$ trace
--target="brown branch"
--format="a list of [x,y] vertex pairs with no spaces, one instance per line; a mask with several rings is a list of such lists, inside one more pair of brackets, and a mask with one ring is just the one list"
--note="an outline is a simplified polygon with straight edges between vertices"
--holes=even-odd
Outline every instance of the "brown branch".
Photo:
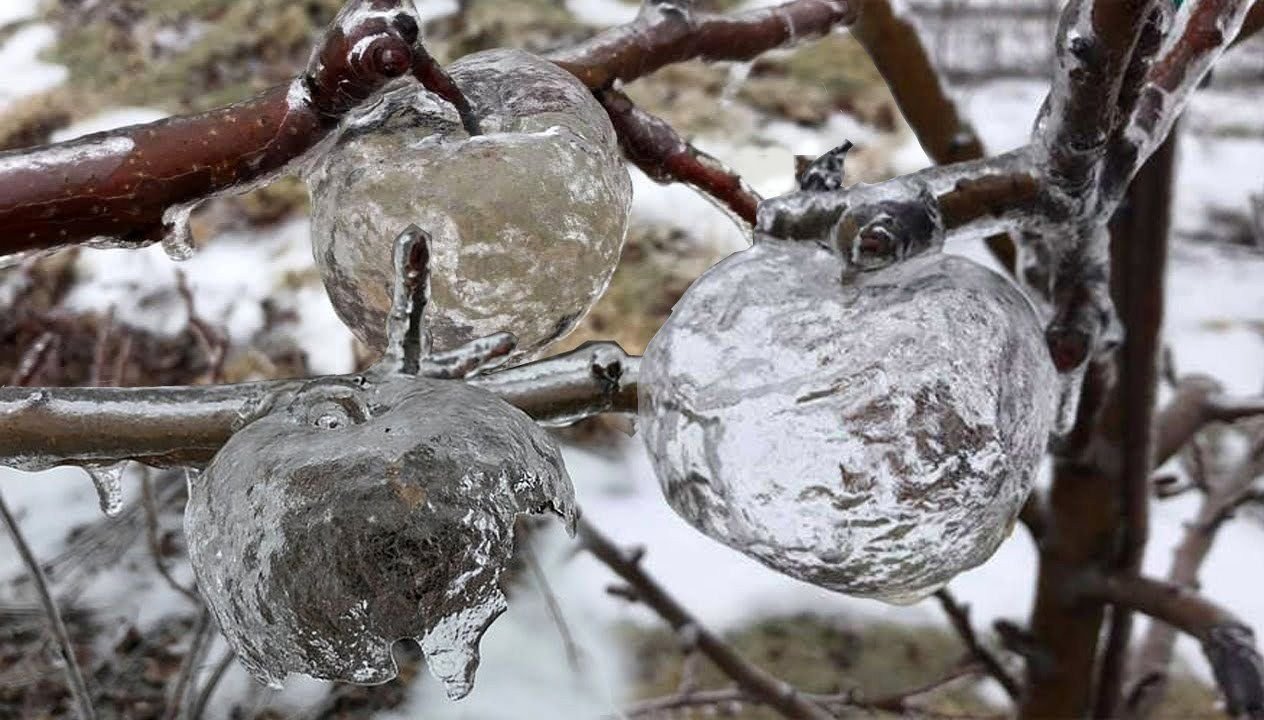
[[186,653],[169,698],[163,720],[177,720],[182,716],[186,717],[194,698],[195,679],[205,657],[212,635],[216,628],[209,608],[202,605],[191,633],[190,645]]
[[612,121],[624,155],[654,181],[663,184],[679,182],[689,185],[719,204],[749,228],[755,223],[756,209],[762,198],[735,173],[724,166],[720,161],[690,145],[665,121],[639,108],[623,93],[611,87],[593,91]]
[[1200,641],[1232,718],[1264,719],[1264,661],[1257,650],[1253,630],[1228,611],[1186,588],[1157,580],[1136,576],[1093,576],[1086,578],[1079,589],[1083,597],[1139,611]]
[[1021,692],[1019,684],[1008,672],[998,657],[982,644],[970,620],[969,607],[958,602],[947,588],[935,592],[935,596],[971,655],[976,659],[988,674],[999,683],[1011,699],[1019,699]]
[[962,115],[945,89],[916,28],[909,20],[894,11],[889,0],[861,0],[859,17],[849,30],[864,48],[888,86],[897,105],[917,137],[922,148],[933,161],[940,164],[979,159],[985,155],[983,145],[969,121]]
[[[868,54],[889,88],[896,103],[927,155],[938,165],[984,158],[986,154],[984,146],[972,125],[962,114],[944,86],[916,27],[909,19],[897,13],[889,0],[861,0],[859,16],[849,30]],[[1017,250],[1008,232],[987,237],[986,243],[998,261],[1012,272],[1016,269]]]
[[415,55],[412,68],[413,75],[423,86],[452,105],[456,110],[468,135],[477,136],[482,134],[481,124],[467,98],[453,79],[420,43],[415,43],[413,50]]
[[188,720],[201,720],[213,696],[223,677],[231,666],[236,657],[235,653],[230,649],[225,651],[222,657],[216,664],[209,677],[199,693],[188,714]]
[[1095,702],[1092,695],[1105,607],[1099,605],[1066,603],[1067,589],[1089,567],[1109,572],[1133,570],[1146,538],[1149,480],[1152,467],[1151,431],[1157,378],[1167,240],[1165,203],[1174,149],[1170,142],[1162,155],[1156,157],[1130,195],[1131,200],[1113,226],[1111,280],[1115,303],[1128,332],[1113,358],[1101,358],[1088,366],[1075,427],[1055,453],[1054,481],[1049,494],[1049,529],[1041,546],[1036,600],[1030,623],[1032,635],[1049,662],[1028,664],[1028,693],[1020,713],[1027,718],[1066,717],[1115,713],[1102,709],[1117,702],[1129,620],[1127,609],[1114,615],[1112,638],[1107,640],[1106,658],[1100,664],[1104,678]]
[[1164,463],[1186,445],[1207,425],[1218,422],[1229,422],[1264,415],[1264,397],[1259,396],[1238,398],[1225,394],[1218,382],[1205,376],[1192,376],[1181,379],[1176,388],[1176,393],[1159,415],[1157,420],[1155,457],[1156,465]]
[[[1172,586],[1197,589],[1202,565],[1210,552],[1219,529],[1228,515],[1246,498],[1250,497],[1253,484],[1264,472],[1264,433],[1257,433],[1246,454],[1229,474],[1221,478],[1205,478],[1202,483],[1205,493],[1194,519],[1186,525],[1186,529],[1174,552],[1167,579]],[[1151,715],[1165,694],[1169,667],[1173,656],[1175,633],[1170,625],[1151,624],[1135,656],[1133,676],[1126,709],[1130,718],[1145,718]]]
[[[135,460],[154,467],[185,465],[200,466],[208,462],[231,435],[245,405],[270,397],[282,397],[300,388],[311,380],[301,379],[231,385],[148,388],[0,388],[0,460],[32,469],[57,465],[96,464]],[[470,378],[468,383],[486,389],[546,424],[569,424],[585,417],[608,412],[636,412],[639,358],[630,357],[615,343],[593,343],[566,354],[509,369]]]
[[788,718],[811,720],[830,720],[834,716],[818,704],[807,699],[790,685],[749,662],[733,647],[702,625],[641,568],[639,554],[629,555],[615,545],[585,520],[581,519],[578,525],[578,536],[584,547],[631,586],[637,600],[655,612],[678,633],[688,633],[692,644],[738,685],[743,692]]
[[634,23],[608,30],[577,46],[555,52],[548,57],[594,90],[609,86],[616,80],[628,82],[652,73],[667,65],[695,59],[707,61],[747,61],[778,47],[826,34],[835,26],[851,24],[855,18],[854,3],[847,0],[794,0],[775,7],[725,15],[695,13],[689,10],[686,3],[671,3],[651,0]]
[[75,703],[76,712],[80,720],[94,720],[96,715],[88,688],[63,619],[49,587],[47,579],[2,495],[0,495],[0,516],[31,578],[44,610],[53,638],[63,662],[69,691]]
[[288,85],[274,88],[244,102],[204,113],[124,128],[32,150],[16,151],[0,155],[0,256],[96,240],[125,245],[148,244],[182,231],[183,213],[195,202],[267,180],[284,171],[333,131],[342,117],[372,96],[389,81],[409,72],[418,30],[414,9],[407,0],[351,0],[323,37],[303,75]]

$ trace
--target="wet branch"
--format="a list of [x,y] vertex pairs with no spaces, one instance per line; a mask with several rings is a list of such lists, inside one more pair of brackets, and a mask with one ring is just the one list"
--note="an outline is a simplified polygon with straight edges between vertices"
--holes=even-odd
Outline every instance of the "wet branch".
[[[19,467],[34,469],[60,465],[105,464],[132,459],[156,467],[183,465],[199,466],[208,462],[233,433],[245,408],[280,401],[312,380],[307,378],[232,385],[139,388],[0,388],[0,457]],[[589,416],[610,412],[635,412],[639,358],[628,356],[616,343],[593,343],[563,355],[468,379],[469,384],[488,390],[545,424],[568,424]]]
[[185,235],[187,212],[196,203],[219,194],[237,191],[268,181],[282,173],[331,134],[345,115],[372,97],[389,82],[416,69],[423,82],[443,93],[443,71],[434,72],[418,42],[418,21],[411,2],[404,0],[350,0],[318,43],[305,72],[288,85],[279,86],[240,103],[203,113],[123,128],[58,144],[0,154],[0,256],[92,241],[111,245],[138,246]]
[[763,200],[742,178],[715,158],[699,150],[686,141],[665,121],[637,107],[623,92],[610,88],[593,91],[611,119],[625,157],[656,182],[663,184],[679,182],[689,185],[725,208],[729,214],[738,217],[747,227],[754,226],[757,205]]
[[641,13],[633,23],[608,30],[577,46],[555,52],[548,57],[594,90],[609,86],[615,81],[630,82],[672,64],[697,59],[708,61],[747,61],[778,47],[824,35],[837,26],[848,25],[855,20],[855,3],[847,0],[794,0],[774,7],[724,15],[693,13],[688,0],[646,0]]

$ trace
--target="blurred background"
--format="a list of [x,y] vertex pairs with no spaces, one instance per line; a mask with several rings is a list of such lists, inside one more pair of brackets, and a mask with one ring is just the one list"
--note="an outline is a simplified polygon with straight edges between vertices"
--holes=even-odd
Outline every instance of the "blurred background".
[[[33,385],[153,385],[238,381],[351,371],[371,360],[334,315],[311,260],[306,187],[286,178],[265,189],[208,203],[193,217],[197,255],[175,264],[156,246],[143,250],[73,250],[0,271],[0,382],[7,382],[32,343],[52,343]],[[684,672],[680,643],[655,616],[606,592],[614,576],[583,553],[551,522],[523,528],[520,563],[506,580],[511,609],[486,635],[476,689],[461,703],[449,703],[410,647],[398,646],[402,677],[384,686],[360,689],[293,677],[282,692],[250,681],[213,633],[198,675],[206,718],[614,718],[637,700],[673,693]],[[19,148],[225,104],[292,78],[341,0],[3,0],[0,4],[0,149]],[[646,548],[645,567],[708,626],[723,633],[759,664],[804,689],[831,693],[857,687],[871,697],[937,679],[966,652],[934,600],[907,607],[847,598],[789,579],[701,536],[668,509],[629,423],[596,419],[559,433],[585,516],[621,543]],[[30,474],[0,468],[0,486],[53,583],[104,717],[158,718],[195,636],[200,607],[172,586],[191,584],[181,529],[183,473],[129,468],[124,480],[128,508],[114,520],[101,516],[92,484],[78,468]],[[1176,372],[1210,374],[1237,395],[1264,388],[1264,41],[1261,36],[1231,51],[1182,123],[1165,337]],[[861,47],[844,32],[745,65],[675,65],[628,87],[635,101],[735,168],[766,197],[792,189],[795,155],[817,155],[850,138],[849,180],[876,181],[929,165]],[[1046,91],[1057,0],[906,0],[940,69],[992,154],[1023,145]],[[638,354],[691,281],[715,261],[746,246],[745,236],[721,211],[683,186],[658,186],[634,169],[633,222],[620,267],[605,298],[558,352],[592,339],[612,339]],[[635,17],[636,3],[619,0],[419,0],[429,50],[444,61],[494,46],[546,52]],[[67,717],[71,707],[37,601],[16,554],[3,539],[0,552],[0,718]],[[990,643],[995,620],[1026,621],[1036,560],[1028,535],[1019,528],[993,559],[950,585]],[[1249,516],[1225,527],[1202,573],[1203,590],[1257,628],[1264,627],[1264,596],[1259,583],[1264,524]],[[1172,718],[1221,717],[1198,646],[1182,638],[1179,677],[1160,715]],[[1197,503],[1196,492],[1156,503],[1145,569],[1165,575],[1170,552]],[[985,716],[1005,711],[1009,700],[990,679],[962,679],[923,700],[937,710]],[[1203,437],[1204,462],[1228,467],[1259,427],[1247,425]],[[700,0],[699,5],[718,11],[771,4],[758,1]],[[989,264],[981,243],[965,239],[948,248]],[[726,680],[704,664],[695,668],[702,687],[724,687]],[[771,718],[764,710],[740,708],[732,717]],[[1187,473],[1185,456],[1162,471]]]

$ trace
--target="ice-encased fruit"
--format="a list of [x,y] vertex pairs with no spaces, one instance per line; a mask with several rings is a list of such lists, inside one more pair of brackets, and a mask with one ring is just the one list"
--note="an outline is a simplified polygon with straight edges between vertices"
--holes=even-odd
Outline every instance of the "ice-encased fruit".
[[686,293],[647,350],[642,365],[640,426],[666,497],[679,514],[709,536],[796,578],[848,594],[908,603],[934,591],[957,574],[985,561],[1006,537],[1030,489],[1052,422],[1056,374],[1042,342],[1041,328],[1027,300],[1003,278],[965,259],[932,253],[871,273],[845,273],[841,258],[812,244],[768,241],[726,259],[701,277]]
[[437,351],[447,350],[481,336],[505,330],[518,337],[518,358],[530,357],[571,330],[605,291],[621,253],[630,210],[631,186],[609,118],[584,85],[548,61],[518,50],[491,50],[462,58],[448,68],[480,119],[484,135],[469,137],[454,110],[413,85],[397,88],[350,123],[336,145],[306,175],[313,201],[313,234],[316,259],[334,306],[345,323],[364,341],[378,350],[385,344],[382,330],[390,302],[393,275],[390,240],[400,228],[414,223],[430,234],[436,263],[429,323]]
[[471,689],[481,635],[506,606],[496,579],[511,557],[514,518],[520,513],[554,512],[574,524],[573,491],[555,443],[528,416],[492,395],[458,381],[400,377],[357,383],[347,377],[315,381],[297,393],[290,404],[271,411],[236,432],[200,477],[191,479],[185,525],[198,587],[239,659],[258,679],[276,685],[290,672],[362,684],[384,683],[397,675],[390,648],[397,639],[413,638],[420,642],[431,671],[444,682],[451,697],[460,698]]

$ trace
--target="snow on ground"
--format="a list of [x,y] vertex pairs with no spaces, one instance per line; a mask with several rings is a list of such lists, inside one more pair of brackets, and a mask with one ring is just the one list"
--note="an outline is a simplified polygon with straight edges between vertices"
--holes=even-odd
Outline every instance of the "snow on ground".
[[[588,557],[570,555],[571,543],[559,530],[539,535],[533,544],[583,655],[580,674],[572,673],[538,587],[527,582],[515,592],[510,610],[484,639],[480,681],[467,701],[449,704],[434,681],[419,683],[410,705],[383,717],[479,718],[593,717],[608,714],[620,704],[629,664],[613,626],[621,622],[658,624],[643,608],[610,598],[603,590],[613,575]],[[937,608],[928,603],[901,608],[839,596],[788,578],[707,539],[676,517],[663,501],[642,447],[632,438],[613,459],[574,447],[566,450],[567,461],[586,515],[620,542],[646,546],[646,567],[704,622],[722,631],[766,614],[804,611],[944,624]],[[261,323],[256,301],[272,292],[283,272],[310,267],[306,221],[292,221],[264,234],[240,233],[218,237],[187,263],[175,266],[159,250],[86,252],[82,268],[92,278],[68,301],[75,307],[117,307],[120,316],[174,332],[184,318],[156,317],[139,302],[140,289],[169,286],[178,267],[188,274],[202,314],[226,324],[235,338],[248,337]],[[1236,392],[1258,392],[1264,385],[1264,344],[1257,324],[1264,320],[1264,257],[1224,249],[1178,243],[1173,251],[1166,330],[1181,370],[1212,373]],[[1179,225],[1194,224],[1208,201],[1240,205],[1249,191],[1260,189],[1264,142],[1186,137],[1181,153],[1177,201]],[[0,469],[0,484],[40,557],[55,555],[68,527],[97,515],[95,496],[81,470],[61,469],[35,475]],[[761,193],[775,194],[789,188],[793,155],[823,152],[843,138],[864,141],[873,133],[841,114],[818,132],[779,122],[765,127],[753,147],[738,147],[722,138],[699,138],[697,144],[735,166]],[[982,627],[997,618],[1026,618],[1035,568],[1033,546],[1021,528],[988,563],[955,579],[952,586]],[[1258,627],[1264,627],[1264,602],[1247,567],[1264,543],[1264,528],[1239,521],[1226,527],[1202,575],[1206,591]],[[658,186],[635,171],[634,221],[685,225],[705,242],[735,252],[746,240],[723,212],[681,186]],[[963,105],[993,152],[1024,143],[1045,90],[1037,83],[1005,82],[963,91]],[[318,372],[344,371],[350,364],[350,340],[319,288],[307,288],[293,300],[303,308],[300,338]],[[0,105],[59,83],[65,73],[35,60],[35,53],[50,41],[48,28],[30,27],[14,35],[0,50],[0,66],[11,80],[0,92]],[[1182,498],[1156,504],[1146,570],[1161,575],[1197,499]],[[143,623],[180,601],[161,588],[102,587],[94,590],[95,601]],[[570,7],[597,25],[621,21],[635,9],[616,0],[571,0]],[[69,130],[67,136],[155,118],[151,110],[117,111]],[[323,696],[323,683],[293,679],[282,696],[298,709]],[[928,162],[914,142],[906,142],[896,154],[895,167],[908,172]],[[221,692],[240,698],[252,686],[240,669],[232,671]],[[1195,645],[1182,642],[1182,656],[1206,672]],[[0,575],[12,575],[18,567],[12,555],[0,554]],[[443,2],[418,1],[424,12],[442,12]],[[978,247],[966,245],[951,249],[978,257]]]

